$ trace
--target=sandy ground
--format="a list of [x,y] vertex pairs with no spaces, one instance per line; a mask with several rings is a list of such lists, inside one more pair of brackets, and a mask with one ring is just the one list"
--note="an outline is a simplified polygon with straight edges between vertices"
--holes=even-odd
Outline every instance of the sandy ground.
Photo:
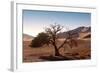
[[[60,51],[60,54],[64,55],[63,56],[71,58],[71,60],[74,59],[72,60],[90,59],[91,57],[91,43],[90,39],[79,39],[77,40],[78,44],[78,47],[75,47],[71,48],[67,45],[66,45],[58,51]],[[31,42],[32,41],[23,41],[23,62],[35,62],[48,61],[40,58],[42,56],[47,56],[54,55],[55,51],[54,53],[54,49],[52,45],[46,46],[48,45],[41,46],[43,47],[33,48],[29,46]]]

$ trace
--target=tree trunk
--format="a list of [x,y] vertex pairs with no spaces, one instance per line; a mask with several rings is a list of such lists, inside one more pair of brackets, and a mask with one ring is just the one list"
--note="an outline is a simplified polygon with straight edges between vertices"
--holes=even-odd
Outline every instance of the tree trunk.
[[59,49],[55,48],[55,56],[60,56]]

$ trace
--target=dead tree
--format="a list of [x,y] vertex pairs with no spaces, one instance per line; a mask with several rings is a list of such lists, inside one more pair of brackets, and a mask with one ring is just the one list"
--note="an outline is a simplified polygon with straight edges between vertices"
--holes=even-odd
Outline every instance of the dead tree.
[[70,39],[72,39],[70,34],[69,33],[69,38],[67,37],[65,39],[60,45],[57,45],[58,41],[57,43],[58,38],[57,35],[63,28],[64,27],[60,25],[55,23],[54,25],[49,25],[51,26],[45,29],[46,33],[49,35],[50,39],[51,46],[52,44],[55,50],[55,56],[61,56],[60,51],[59,53],[59,49],[60,49],[66,44],[67,44],[71,47],[73,46],[68,44],[70,42],[66,41],[69,39],[70,40],[68,41],[73,41]]

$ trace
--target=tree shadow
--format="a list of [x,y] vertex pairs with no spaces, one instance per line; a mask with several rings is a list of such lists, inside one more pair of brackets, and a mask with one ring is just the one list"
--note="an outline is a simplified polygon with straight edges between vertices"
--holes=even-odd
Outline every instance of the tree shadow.
[[49,55],[51,56],[40,56],[39,59],[42,59],[48,61],[60,61],[69,60],[73,60],[75,59],[63,56],[55,56]]

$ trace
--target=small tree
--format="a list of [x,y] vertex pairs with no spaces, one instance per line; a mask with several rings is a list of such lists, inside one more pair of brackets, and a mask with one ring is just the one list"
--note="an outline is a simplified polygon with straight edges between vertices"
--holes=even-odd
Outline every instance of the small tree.
[[31,43],[31,47],[40,47],[44,45],[45,44],[49,44],[49,37],[46,33],[42,32],[38,34],[37,37],[34,38]]
[[45,29],[46,33],[49,35],[50,39],[51,46],[52,44],[55,50],[55,56],[61,56],[60,51],[59,53],[59,49],[63,47],[66,43],[70,46],[72,47],[72,45],[69,45],[69,41],[67,41],[69,38],[70,42],[72,38],[70,32],[68,36],[70,37],[66,37],[64,41],[61,43],[63,44],[57,45],[58,41],[57,42],[58,38],[57,35],[63,28],[63,26],[56,24],[52,25],[49,25],[51,26]]

